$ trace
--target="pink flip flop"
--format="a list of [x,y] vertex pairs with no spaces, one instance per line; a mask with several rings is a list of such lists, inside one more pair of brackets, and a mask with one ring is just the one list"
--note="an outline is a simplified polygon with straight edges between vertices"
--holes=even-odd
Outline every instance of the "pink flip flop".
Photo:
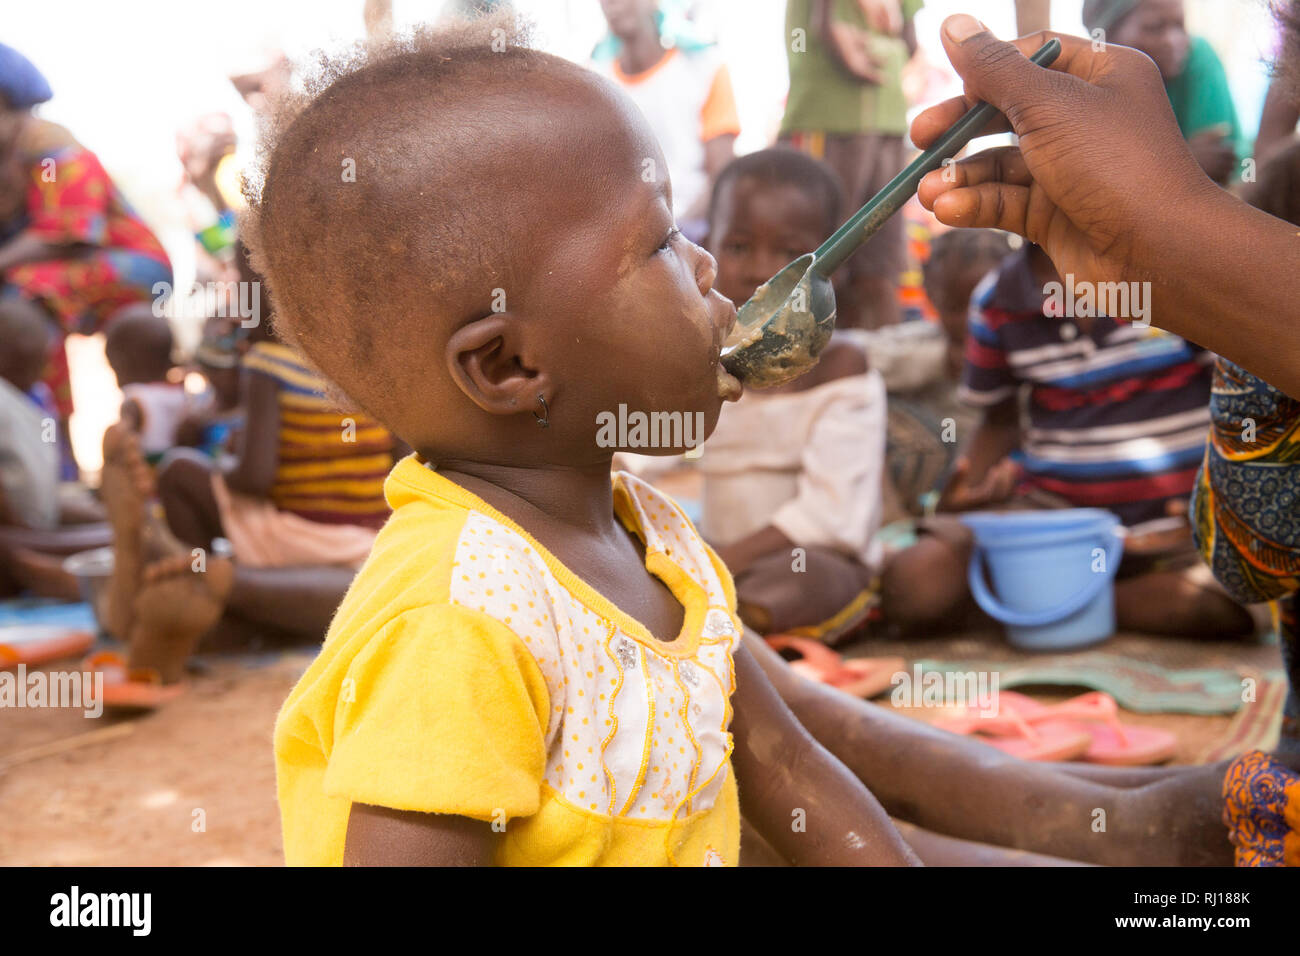
[[154,710],[184,694],[186,688],[183,683],[163,684],[157,672],[147,668],[129,669],[125,658],[116,652],[103,651],[87,657],[81,665],[84,670],[102,673],[104,677],[103,702],[106,708],[124,711],[149,711]]
[[1118,707],[1113,697],[1103,692],[1090,692],[1056,705],[1046,705],[1013,691],[1001,691],[997,697],[997,716],[981,717],[978,708],[964,708],[958,714],[937,721],[936,725],[960,733],[982,733],[992,735],[986,742],[1012,753],[1024,746],[1015,736],[1034,738],[1028,731],[1037,731],[1040,737],[1051,737],[1062,742],[1068,737],[1086,736],[1089,742],[1083,749],[1069,757],[1036,756],[1025,759],[1048,760],[1068,760],[1077,757],[1087,762],[1120,766],[1141,766],[1161,763],[1171,759],[1176,750],[1177,738],[1166,730],[1123,724],[1118,720]]
[[864,699],[876,696],[892,686],[892,676],[906,666],[902,657],[845,659],[840,654],[821,643],[810,639],[787,635],[773,635],[764,639],[774,651],[790,650],[800,655],[799,659],[789,662],[792,670],[809,679],[834,687],[851,695]]
[[996,712],[992,713],[986,703],[956,707],[953,712],[932,722],[934,726],[962,735],[978,735],[981,741],[1002,751],[1025,760],[1040,762],[1069,761],[1083,756],[1092,744],[1092,735],[1071,721],[1062,719],[1030,718],[1022,702],[1042,706],[1022,695],[1002,692],[998,695]]
[[1082,757],[1087,762],[1120,766],[1142,766],[1163,763],[1175,756],[1178,738],[1172,733],[1162,729],[1120,723],[1118,708],[1113,696],[1094,690],[1054,706],[1031,703],[1053,718],[1064,718],[1086,730],[1092,737],[1092,744]]

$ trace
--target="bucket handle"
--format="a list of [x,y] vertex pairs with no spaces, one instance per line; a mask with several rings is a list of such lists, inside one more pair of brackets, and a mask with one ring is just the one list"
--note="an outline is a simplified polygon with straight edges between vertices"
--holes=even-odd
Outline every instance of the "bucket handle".
[[968,580],[972,596],[983,611],[1004,624],[1019,627],[1035,627],[1054,623],[1078,611],[1100,594],[1102,589],[1111,581],[1117,572],[1122,554],[1123,538],[1117,533],[1112,533],[1110,542],[1106,549],[1107,569],[1105,573],[1094,574],[1093,579],[1078,592],[1057,606],[1034,612],[1020,612],[1004,606],[993,594],[985,580],[983,551],[976,545],[968,569]]

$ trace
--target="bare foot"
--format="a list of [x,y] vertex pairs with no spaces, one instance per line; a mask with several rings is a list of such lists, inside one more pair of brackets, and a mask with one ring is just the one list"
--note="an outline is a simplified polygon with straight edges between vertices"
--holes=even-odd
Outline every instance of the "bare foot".
[[121,423],[108,427],[103,438],[103,467],[100,494],[106,509],[113,536],[114,560],[112,575],[97,608],[99,619],[107,632],[124,641],[131,631],[132,601],[139,587],[143,558],[142,528],[146,511],[146,503],[153,491],[152,475],[140,452],[138,435]]
[[131,631],[129,667],[133,670],[147,668],[157,672],[164,683],[173,683],[181,678],[185,661],[194,650],[199,640],[220,618],[233,582],[234,568],[229,560],[205,554],[202,565],[188,552],[172,555],[149,564],[142,573],[142,584],[133,604],[134,620]]

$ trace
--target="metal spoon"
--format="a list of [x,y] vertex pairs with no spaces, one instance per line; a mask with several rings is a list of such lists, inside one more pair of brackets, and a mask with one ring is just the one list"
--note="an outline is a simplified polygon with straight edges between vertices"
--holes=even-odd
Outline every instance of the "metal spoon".
[[[778,385],[794,379],[815,365],[834,328],[837,307],[829,276],[914,195],[921,179],[960,151],[998,112],[988,103],[979,103],[968,111],[937,140],[864,205],[813,253],[799,257],[762,285],[740,309],[737,324],[720,354],[723,367],[748,387],[761,388]],[[1052,38],[1029,58],[1043,68],[1053,63],[1061,51],[1060,41]]]

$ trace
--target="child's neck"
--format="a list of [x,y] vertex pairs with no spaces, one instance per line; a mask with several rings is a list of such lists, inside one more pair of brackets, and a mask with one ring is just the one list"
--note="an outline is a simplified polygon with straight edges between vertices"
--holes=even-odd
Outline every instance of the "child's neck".
[[650,69],[661,59],[665,51],[657,32],[645,31],[632,38],[625,40],[618,57],[620,67],[625,74],[634,75]]
[[443,460],[437,464],[437,472],[469,490],[537,536],[546,536],[544,530],[560,534],[603,537],[620,528],[614,515],[610,460],[582,466],[525,466],[493,464],[463,460]]

